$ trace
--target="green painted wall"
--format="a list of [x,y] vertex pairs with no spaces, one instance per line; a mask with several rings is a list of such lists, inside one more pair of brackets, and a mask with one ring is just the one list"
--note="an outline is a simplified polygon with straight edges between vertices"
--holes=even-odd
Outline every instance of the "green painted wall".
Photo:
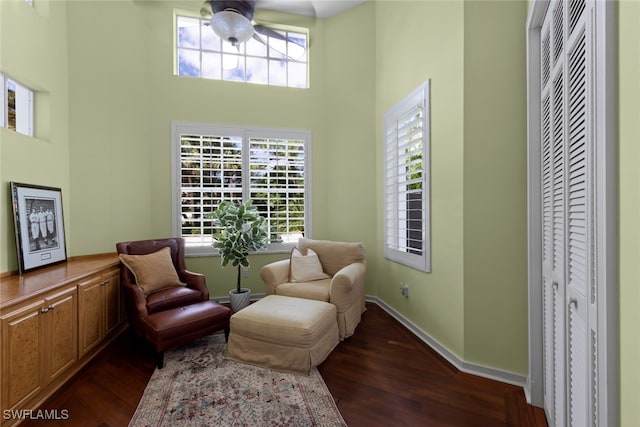
[[[385,261],[380,235],[377,258],[378,296],[463,360],[524,375],[527,371],[526,185],[526,114],[524,28],[526,9],[525,2],[449,2],[445,1],[413,2],[376,2],[377,68],[377,127],[383,113],[426,78],[431,78],[431,194],[432,273],[425,274]],[[410,297],[403,298],[399,292],[400,281],[410,284]],[[378,164],[379,183],[383,177]],[[383,209],[379,199],[378,213]]]
[[[363,241],[369,260],[375,255],[377,243],[376,236],[377,227],[376,206],[377,197],[376,184],[376,163],[375,80],[375,50],[374,3],[370,2],[326,20],[325,42],[324,86],[327,95],[325,107],[326,113],[326,167],[323,178],[328,188],[326,202],[314,199],[314,207],[317,203],[326,204],[326,238],[333,240]],[[373,263],[369,264],[366,292],[373,295],[377,293],[375,275],[371,274]]]
[[484,366],[490,366],[525,375],[528,370],[527,248],[527,211],[526,186],[527,180],[525,30],[527,7],[525,2],[481,1],[468,1],[464,8],[464,360]]
[[[18,269],[15,237],[9,186],[10,181],[61,188],[66,229],[71,225],[68,214],[72,197],[69,172],[70,160],[68,96],[67,30],[66,3],[54,1],[36,2],[36,7],[32,8],[23,1],[0,1],[0,72],[24,84],[35,91],[35,139],[0,127],[0,221],[0,272],[13,271]],[[73,250],[72,243],[67,240],[67,251]]]
[[154,180],[170,178],[151,174],[151,160],[154,154],[154,142],[150,137],[150,124],[165,126],[162,122],[152,121],[149,111],[152,104],[166,101],[161,91],[153,93],[149,80],[150,68],[148,57],[153,39],[148,30],[150,20],[142,8],[129,1],[111,2],[98,1],[84,2],[68,2],[69,97],[71,154],[70,159],[72,183],[75,197],[71,201],[69,240],[74,242],[72,255],[109,252],[115,251],[115,242],[129,238],[160,236],[168,234],[165,230],[153,230],[151,218],[156,215],[166,215],[166,211],[152,211],[150,185]]
[[[375,263],[375,275],[378,279],[378,296],[383,300],[459,357],[464,356],[464,282],[463,244],[464,106],[464,3],[456,1],[376,1],[376,76],[377,194],[382,195],[382,115],[426,79],[431,79],[431,274],[425,274],[385,260],[383,247],[382,198],[377,199],[378,225],[378,242]],[[403,297],[399,290],[401,281],[409,284],[409,298]]]
[[640,174],[638,165],[640,165],[640,0],[619,2],[619,169],[619,198],[620,220],[619,224],[620,270],[620,368],[621,394],[621,426],[636,426],[640,417],[640,394],[637,387],[640,382],[640,334],[638,330],[640,322],[640,237]]

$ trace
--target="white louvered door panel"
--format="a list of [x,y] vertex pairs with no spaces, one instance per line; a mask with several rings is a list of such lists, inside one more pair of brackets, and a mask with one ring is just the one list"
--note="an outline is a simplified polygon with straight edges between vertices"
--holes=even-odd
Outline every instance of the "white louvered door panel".
[[[551,159],[551,98],[547,89],[547,94],[544,98],[542,104],[542,181],[543,255],[543,323],[544,365],[544,378],[545,384],[553,384],[555,372],[554,353],[554,332],[556,324],[554,320],[554,295],[556,291],[552,277],[553,253],[552,243],[553,227],[552,191],[553,187],[552,179],[553,165]],[[544,387],[544,398],[545,406],[550,413],[555,413],[555,389],[551,387]],[[546,50],[547,56],[550,50]]]
[[541,75],[543,80],[542,93],[542,145],[542,178],[543,263],[544,361],[544,369],[545,377],[544,392],[545,408],[550,426],[564,426],[565,391],[565,301],[564,271],[565,259],[565,173],[564,169],[565,151],[564,72],[562,51],[563,47],[563,2],[558,2],[550,5],[542,29],[541,48],[542,52]]
[[590,351],[592,338],[596,335],[596,314],[590,316],[591,305],[597,303],[588,296],[594,279],[592,269],[594,251],[593,246],[593,214],[592,181],[593,171],[591,150],[593,146],[590,124],[592,97],[591,89],[590,51],[587,41],[591,39],[588,24],[591,10],[585,1],[573,0],[568,5],[568,24],[570,31],[567,44],[568,106],[568,217],[567,294],[569,315],[568,332],[568,425],[577,427],[597,425],[595,406],[590,404],[597,397],[596,372],[597,360],[595,352]]
[[541,64],[541,174],[543,287],[544,401],[549,426],[597,426],[597,415],[597,306],[593,267],[594,248],[593,225],[593,202],[592,118],[591,31],[593,5],[585,0],[551,1],[543,23],[540,40]]

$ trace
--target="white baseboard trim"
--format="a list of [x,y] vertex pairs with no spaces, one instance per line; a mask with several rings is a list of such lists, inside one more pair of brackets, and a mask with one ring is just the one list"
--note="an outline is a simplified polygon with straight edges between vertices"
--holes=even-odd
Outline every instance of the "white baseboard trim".
[[446,360],[459,370],[466,373],[522,387],[525,389],[526,382],[526,377],[521,375],[506,371],[466,362],[458,357],[444,346],[398,312],[393,308],[377,297],[366,296],[366,301],[377,304],[380,307],[404,326],[418,338],[430,347]]

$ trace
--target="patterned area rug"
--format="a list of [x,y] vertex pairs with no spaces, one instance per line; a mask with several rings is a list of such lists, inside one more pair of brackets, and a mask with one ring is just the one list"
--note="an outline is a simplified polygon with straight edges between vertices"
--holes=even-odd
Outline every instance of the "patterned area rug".
[[346,426],[318,370],[314,368],[309,376],[279,372],[254,366],[237,363],[226,359],[226,344],[222,335],[212,335],[196,341],[189,345],[165,353],[165,367],[154,372],[129,425],[133,427],[148,426]]

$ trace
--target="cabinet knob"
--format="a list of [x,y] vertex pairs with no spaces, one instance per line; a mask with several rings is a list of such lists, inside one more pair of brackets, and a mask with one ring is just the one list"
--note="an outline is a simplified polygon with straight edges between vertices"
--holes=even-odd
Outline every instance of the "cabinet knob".
[[49,308],[43,308],[39,311],[41,311],[41,313],[47,313],[49,310]]
[[48,307],[48,310],[54,310],[56,307],[57,306],[51,305]]

